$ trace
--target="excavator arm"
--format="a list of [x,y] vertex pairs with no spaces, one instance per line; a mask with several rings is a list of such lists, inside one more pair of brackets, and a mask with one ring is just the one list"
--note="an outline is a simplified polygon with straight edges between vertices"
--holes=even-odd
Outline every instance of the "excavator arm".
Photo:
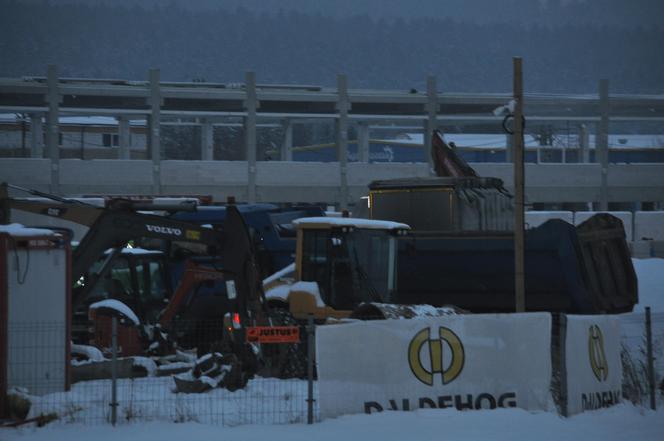
[[[108,207],[103,208],[33,190],[14,187],[33,195],[51,199],[55,202],[13,199],[8,196],[8,184],[0,184],[0,223],[9,223],[11,208],[67,220],[90,228],[74,251],[72,259],[72,280],[77,281],[87,274],[85,284],[73,294],[72,307],[76,309],[94,287],[110,270],[110,263],[130,241],[146,238],[202,244],[208,247],[208,255],[222,257],[223,269],[227,279],[232,279],[235,284],[237,311],[242,319],[264,320],[264,296],[248,230],[238,209],[229,204],[226,220],[222,231],[204,227],[197,224],[140,212],[154,207],[148,204],[137,204],[133,201],[117,200]],[[87,275],[89,268],[110,249],[104,263],[96,272]],[[179,211],[184,207],[178,206]]]

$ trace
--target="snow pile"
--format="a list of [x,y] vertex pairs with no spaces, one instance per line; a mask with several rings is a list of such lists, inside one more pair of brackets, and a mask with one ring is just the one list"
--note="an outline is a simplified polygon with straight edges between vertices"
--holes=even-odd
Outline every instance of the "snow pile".
[[123,315],[133,322],[136,326],[140,325],[140,321],[136,315],[128,306],[121,302],[117,300],[113,299],[108,299],[97,302],[90,305],[89,309],[93,310],[98,309],[105,308],[114,310]]
[[317,307],[325,307],[326,305],[321,296],[318,285],[316,282],[299,281],[292,285],[291,286],[290,291],[296,291],[305,292],[310,294],[314,296],[316,303]]
[[278,300],[286,300],[291,289],[292,285],[288,284],[281,284],[269,289],[265,293],[265,298],[269,300],[273,299]]
[[133,361],[133,365],[145,369],[147,376],[155,376],[157,372],[157,365],[155,361],[147,357],[143,357],[135,356],[132,357]]
[[71,343],[71,350],[72,356],[78,356],[84,358],[84,361],[72,360],[72,364],[75,365],[84,364],[94,362],[100,362],[105,360],[105,358],[100,350],[94,346],[75,344]]

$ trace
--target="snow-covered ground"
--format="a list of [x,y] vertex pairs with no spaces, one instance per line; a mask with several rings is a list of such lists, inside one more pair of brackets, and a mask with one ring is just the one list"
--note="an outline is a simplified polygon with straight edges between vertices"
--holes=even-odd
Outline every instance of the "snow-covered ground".
[[230,428],[194,423],[148,423],[119,426],[91,426],[71,425],[37,429],[32,428],[17,430],[0,429],[0,439],[7,441],[80,441],[138,440],[143,441],[177,441],[227,439],[238,441],[246,440],[331,441],[347,440],[414,441],[424,440],[541,441],[551,440],[618,441],[661,441],[664,433],[664,410],[651,411],[624,404],[610,409],[585,413],[566,419],[551,413],[531,413],[518,409],[500,409],[487,411],[421,410],[410,412],[387,412],[379,414],[347,416],[329,420],[309,426],[302,424],[278,425],[248,425]]
[[[487,411],[421,410],[410,412],[387,412],[369,415],[356,415],[327,420],[308,426],[302,422],[301,413],[306,383],[294,380],[283,382],[276,380],[254,380],[246,390],[231,393],[218,389],[205,394],[204,406],[189,404],[182,395],[170,393],[171,384],[168,378],[147,378],[133,381],[131,391],[120,387],[120,395],[128,393],[141,397],[145,386],[155,382],[162,383],[163,396],[158,394],[161,408],[172,408],[173,419],[184,422],[144,422],[124,423],[114,427],[104,423],[85,425],[74,417],[71,424],[54,423],[43,428],[0,429],[0,441],[65,440],[70,441],[87,440],[101,441],[122,439],[148,441],[203,440],[225,438],[237,440],[251,439],[336,441],[340,438],[388,441],[397,440],[564,440],[608,441],[613,440],[664,440],[664,400],[659,400],[659,410],[655,412],[628,404],[624,404],[608,409],[589,412],[569,418],[563,418],[553,413],[533,413],[518,409],[500,409]],[[635,259],[634,264],[639,280],[640,304],[634,311],[640,312],[649,305],[655,314],[653,324],[655,335],[664,336],[664,259]],[[98,396],[100,419],[105,420],[108,412],[107,403],[100,395],[107,394],[110,388],[98,381],[74,386],[73,392],[87,396],[89,402]],[[228,410],[229,421],[210,420],[206,415],[212,415],[210,406]],[[240,424],[248,421],[294,423],[296,424],[265,425],[257,424],[222,427],[221,423]],[[148,408],[142,410],[142,404],[154,406],[154,402],[144,403],[138,399],[132,403],[131,412],[148,412]],[[278,418],[273,418],[285,401],[294,407]],[[641,327],[637,325],[632,332],[636,341],[640,337]],[[256,417],[256,412],[261,413],[265,405],[265,418]],[[126,415],[127,409],[120,408],[120,415]],[[219,424],[191,422],[194,420]],[[86,392],[85,387],[94,389]]]

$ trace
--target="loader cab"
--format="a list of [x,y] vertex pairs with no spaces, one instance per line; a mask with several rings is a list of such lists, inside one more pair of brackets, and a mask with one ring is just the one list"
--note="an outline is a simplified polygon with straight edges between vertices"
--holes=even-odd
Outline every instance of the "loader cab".
[[297,280],[317,282],[322,302],[336,310],[351,310],[363,302],[389,303],[396,288],[397,260],[397,236],[405,234],[409,227],[400,223],[348,218],[305,218],[296,220],[298,243],[296,269],[298,273]]

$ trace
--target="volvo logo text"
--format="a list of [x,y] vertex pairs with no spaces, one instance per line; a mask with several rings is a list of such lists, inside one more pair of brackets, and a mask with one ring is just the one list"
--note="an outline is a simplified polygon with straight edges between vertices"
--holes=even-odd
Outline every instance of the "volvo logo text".
[[182,235],[182,231],[180,229],[160,226],[154,225],[147,225],[146,223],[146,227],[148,231],[164,234],[177,236],[181,236]]
[[[428,327],[418,332],[413,338],[409,344],[408,353],[408,359],[411,370],[417,379],[423,383],[433,387],[435,374],[441,374],[442,384],[447,384],[454,380],[462,371],[464,364],[464,349],[460,339],[454,332],[445,327],[439,327],[437,336],[433,339],[430,338],[430,330]],[[428,351],[428,366],[425,366],[426,357],[423,357],[425,344]],[[444,358],[444,353],[450,353],[450,359]]]

